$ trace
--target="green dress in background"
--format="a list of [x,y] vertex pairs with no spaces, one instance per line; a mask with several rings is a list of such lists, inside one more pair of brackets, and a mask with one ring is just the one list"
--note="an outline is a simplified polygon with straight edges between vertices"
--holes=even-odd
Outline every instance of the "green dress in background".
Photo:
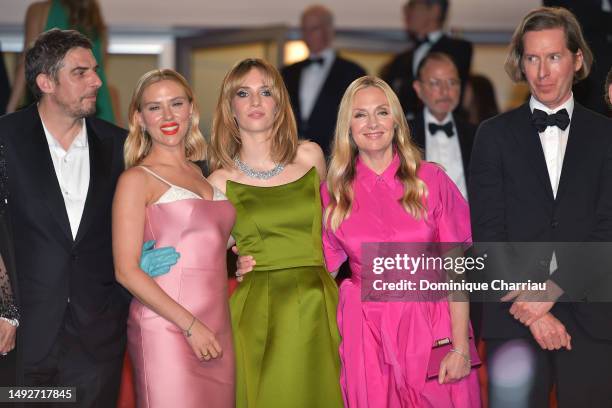
[[[92,41],[93,47],[93,53],[99,66],[97,73],[101,80],[102,84],[98,91],[96,106],[96,117],[103,119],[112,123],[116,123],[112,107],[112,104],[106,78],[103,67],[104,49],[103,51],[102,39],[100,35],[96,35],[95,38],[83,32]],[[52,1],[44,31],[54,28],[64,29],[70,29],[69,17],[67,12],[62,5],[60,0],[52,0]]]
[[340,364],[338,351],[339,337],[336,320],[338,294],[336,284],[324,267],[321,237],[321,205],[319,193],[319,179],[316,171],[314,167],[301,178],[291,183],[273,187],[256,187],[228,181],[226,187],[226,195],[236,208],[237,218],[232,234],[242,255],[252,255],[256,261],[255,269],[247,274],[230,299],[236,358],[236,383],[237,387],[236,406],[240,408],[274,408],[278,407],[331,408],[343,406],[339,380]]

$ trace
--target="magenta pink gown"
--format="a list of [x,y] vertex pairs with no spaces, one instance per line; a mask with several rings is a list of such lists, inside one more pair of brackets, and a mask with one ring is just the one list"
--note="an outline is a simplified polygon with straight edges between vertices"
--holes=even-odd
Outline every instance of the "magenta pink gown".
[[146,208],[145,240],[156,240],[156,247],[172,246],[181,254],[178,263],[166,274],[154,279],[166,293],[192,313],[215,333],[223,351],[221,358],[204,361],[196,357],[182,332],[177,326],[161,317],[134,298],[131,304],[128,322],[128,348],[134,368],[136,398],[138,407],[166,408],[234,407],[235,391],[235,366],[229,308],[226,260],[226,247],[235,218],[235,210],[231,203],[225,199],[217,200],[223,194],[216,191],[214,200],[204,200],[188,190],[172,185],[157,203]]
[[[419,178],[425,182],[428,190],[427,205],[427,220],[417,220],[405,211],[398,201],[402,197],[403,185],[394,178],[400,162],[396,154],[389,167],[380,175],[375,174],[358,157],[354,185],[354,200],[351,214],[334,233],[327,228],[323,234],[324,254],[328,270],[335,270],[348,258],[352,273],[351,277],[343,281],[340,287],[337,320],[342,339],[340,350],[342,366],[340,379],[345,406],[351,408],[403,408],[407,407],[456,408],[480,407],[480,397],[477,373],[473,368],[469,376],[453,384],[438,385],[437,379],[427,380],[426,372],[431,348],[435,340],[446,337],[452,338],[448,302],[361,302],[361,242],[470,242],[471,238],[468,206],[458,190],[442,169],[431,163],[423,162],[418,172]],[[323,205],[328,206],[329,196],[326,186],[321,185]]]

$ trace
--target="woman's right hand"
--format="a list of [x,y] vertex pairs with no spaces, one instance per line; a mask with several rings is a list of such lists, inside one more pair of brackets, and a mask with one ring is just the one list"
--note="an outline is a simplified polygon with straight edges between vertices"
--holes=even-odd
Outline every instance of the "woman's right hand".
[[235,254],[239,256],[236,262],[236,280],[241,283],[244,275],[252,271],[254,266],[256,265],[256,262],[252,256],[246,255],[242,256],[240,255],[237,247],[233,245],[232,250]]
[[215,334],[203,323],[196,319],[190,329],[191,335],[187,337],[187,332],[185,332],[186,338],[194,353],[198,359],[207,361],[222,357],[223,351],[220,344],[216,338]]

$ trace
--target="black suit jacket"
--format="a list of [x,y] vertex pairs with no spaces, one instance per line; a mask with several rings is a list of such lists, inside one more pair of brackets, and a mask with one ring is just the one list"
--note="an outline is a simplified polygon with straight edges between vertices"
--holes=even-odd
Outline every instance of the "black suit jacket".
[[[471,159],[471,170],[469,188],[474,242],[583,242],[587,241],[606,242],[612,241],[612,121],[575,103],[556,199],[553,195],[543,152],[537,131],[531,123],[531,112],[528,104],[483,122],[477,132]],[[567,319],[575,319],[592,338],[612,339],[612,312],[607,304],[557,302],[551,312],[563,322]],[[486,303],[483,316],[483,337],[495,338],[529,337],[531,332],[509,314],[507,305],[496,303]],[[570,299],[584,299],[585,287],[580,286],[589,281],[589,271],[579,268],[566,268],[568,259],[558,259],[559,269],[549,277],[562,288]],[[533,267],[548,272],[551,252]]]
[[[453,118],[461,151],[464,173],[467,182],[469,175],[469,166],[475,132],[476,130],[475,126],[454,116]],[[425,152],[425,123],[423,111],[417,113],[415,118],[409,122],[412,137],[416,144]]]
[[316,100],[310,116],[307,121],[301,120],[301,114],[299,92],[301,74],[303,69],[308,66],[308,60],[302,61],[283,68],[281,72],[290,96],[292,106],[298,126],[298,133],[300,138],[309,139],[319,144],[327,157],[330,152],[330,146],[335,129],[339,105],[346,88],[356,79],[367,74],[362,67],[337,55],[335,60]]
[[80,341],[93,358],[101,360],[119,356],[124,353],[128,296],[115,279],[111,246],[111,205],[117,179],[123,170],[123,147],[125,131],[107,122],[94,118],[86,118],[90,160],[90,181],[84,209],[76,239],[72,235],[64,203],[37,108],[35,104],[23,110],[0,118],[0,136],[4,145],[7,162],[9,209],[15,245],[17,281],[20,298],[21,324],[18,333],[18,340],[25,364],[34,364],[47,355],[57,336],[65,316],[69,316],[77,330]]
[[[422,105],[412,86],[412,84],[415,78],[413,74],[413,66],[414,49],[410,49],[397,55],[394,59],[381,70],[380,76],[384,80],[394,89],[407,116],[411,117],[415,115]],[[462,84],[462,93],[469,75],[473,48],[471,43],[465,40],[453,38],[443,34],[436,43],[432,44],[429,52],[441,52],[449,55],[453,60],[457,68]]]

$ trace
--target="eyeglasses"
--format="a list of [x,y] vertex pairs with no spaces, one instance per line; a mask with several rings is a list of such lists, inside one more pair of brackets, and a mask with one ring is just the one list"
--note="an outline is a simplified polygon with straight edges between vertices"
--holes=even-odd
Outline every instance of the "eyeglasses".
[[436,90],[440,90],[444,87],[451,88],[456,88],[460,86],[460,82],[459,79],[452,78],[446,80],[431,78],[425,81],[421,80],[420,81],[432,89]]

